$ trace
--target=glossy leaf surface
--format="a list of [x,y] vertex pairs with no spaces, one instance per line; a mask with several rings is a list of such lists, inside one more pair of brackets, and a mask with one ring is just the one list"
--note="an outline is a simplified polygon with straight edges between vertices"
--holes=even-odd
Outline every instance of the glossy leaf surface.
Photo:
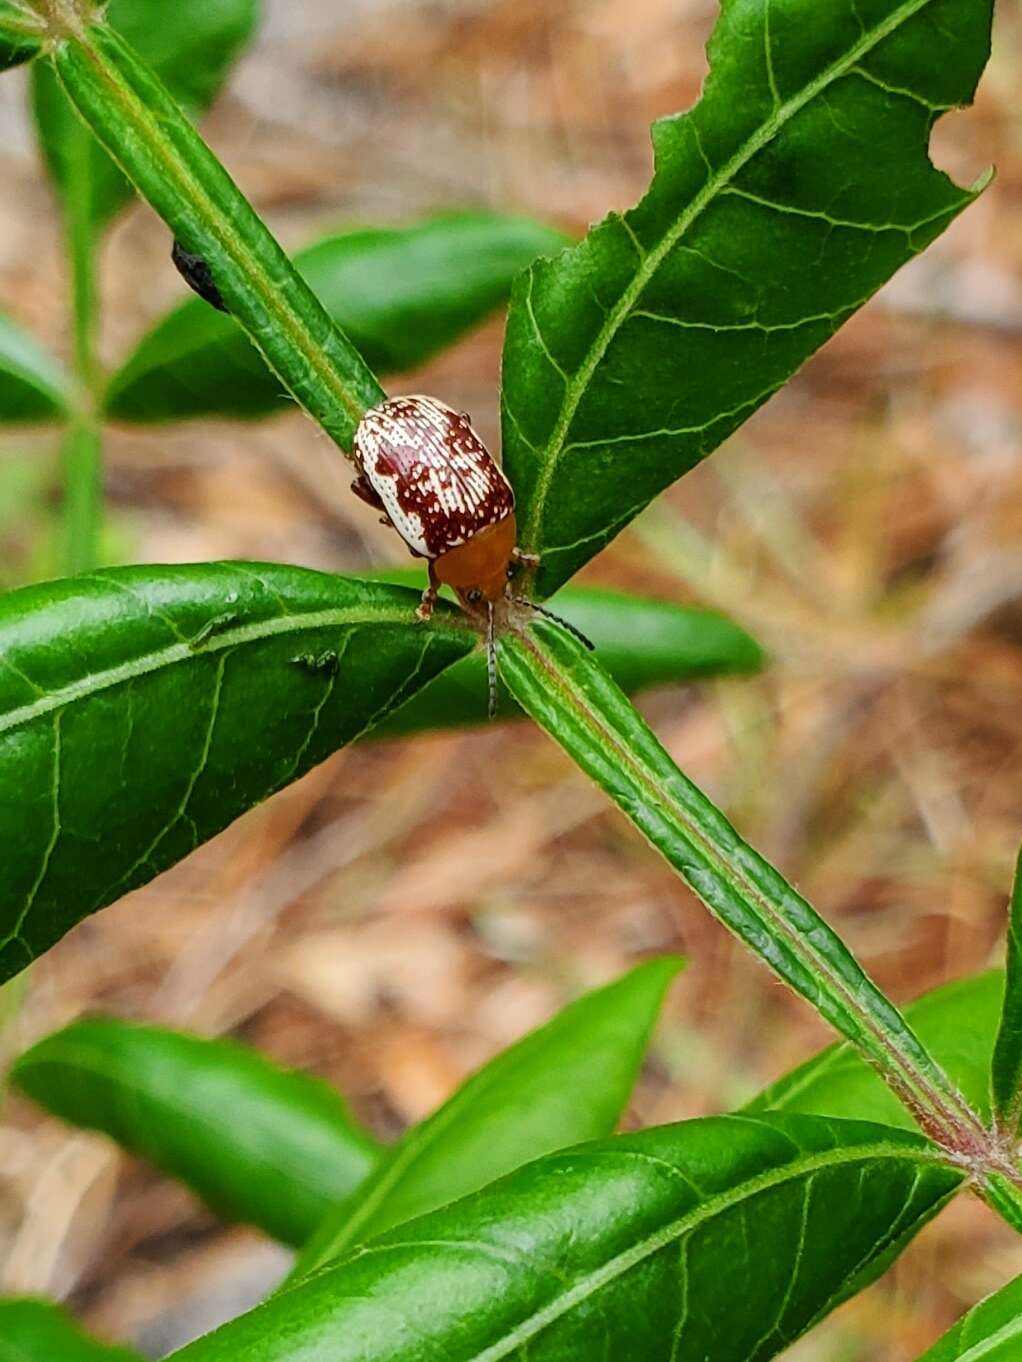
[[1022,1276],[986,1299],[970,1311],[921,1358],[918,1362],[1017,1362],[1022,1353]]
[[58,1306],[47,1301],[30,1298],[0,1300],[0,1362],[142,1362],[141,1356],[130,1349],[103,1343],[86,1335]]
[[476,1072],[431,1117],[412,1128],[384,1154],[366,1181],[329,1215],[299,1257],[294,1275],[301,1276],[348,1253],[355,1245],[473,1191],[544,1153],[613,1132],[628,1100],[665,993],[682,962],[668,956],[642,965],[612,984],[584,996]]
[[1006,984],[1003,1009],[991,1069],[994,1114],[1000,1125],[1013,1136],[1017,1136],[1022,1128],[1022,854],[1020,852],[1010,901],[1007,939]]
[[180,1352],[175,1362],[434,1362],[551,1362],[606,1357],[618,1362],[671,1362],[708,1358],[716,1362],[767,1362],[828,1311],[876,1277],[960,1184],[960,1175],[932,1161],[924,1142],[901,1131],[807,1117],[750,1119],[726,1116],[653,1129],[547,1156],[466,1200],[396,1229]]
[[103,1131],[121,1145],[192,1187],[208,1204],[231,1219],[252,1223],[283,1242],[298,1245],[307,1240],[329,1209],[361,1182],[376,1160],[380,1146],[353,1121],[343,1100],[329,1085],[304,1074],[280,1068],[251,1049],[227,1040],[212,1040],[152,1026],[96,1017],[78,1021],[37,1043],[16,1062],[10,1074],[14,1084],[54,1114],[78,1126]]
[[[513,277],[541,253],[557,249],[565,239],[553,229],[525,218],[474,213],[440,218],[404,228],[349,231],[326,238],[295,256],[294,265],[333,318],[349,335],[374,370],[396,373],[414,368],[456,340],[506,299]],[[287,395],[234,320],[193,298],[156,324],[110,383],[105,406],[114,419],[136,422],[156,422],[203,416],[261,417],[286,405]]]
[[0,895],[0,978],[16,973],[84,917],[176,862],[243,812],[355,738],[471,647],[474,639],[453,607],[445,610],[431,627],[416,626],[414,593],[285,566],[242,564],[121,569],[27,588],[0,597],[0,843],[7,849]]
[[615,536],[652,498],[714,449],[796,371],[900,266],[934,239],[975,196],[933,168],[926,154],[931,127],[939,112],[970,100],[989,51],[992,0],[726,0],[709,48],[710,72],[699,103],[685,115],[663,119],[652,129],[656,170],[649,193],[636,208],[598,224],[582,244],[532,268],[514,289],[504,355],[504,459],[519,496],[522,546],[544,555],[536,585],[547,596]]
[[[728,618],[712,610],[655,601],[600,589],[568,587],[551,601],[550,606],[591,640],[602,664],[625,692],[706,677],[754,672],[764,665],[764,653],[750,636]],[[487,723],[488,688],[485,657],[477,651],[444,672],[371,733],[373,737],[407,734],[440,727]],[[423,588],[425,570],[413,568],[380,574],[380,579]],[[521,711],[503,685],[499,689],[498,718],[520,717]]]
[[[169,7],[165,0],[111,0],[105,18],[154,69],[190,113],[199,114],[212,102],[240,52],[253,33],[261,8],[259,0],[176,0]],[[63,93],[50,65],[39,62],[33,69],[33,105],[43,153],[57,189],[63,198],[85,194],[91,207],[90,217],[95,227],[104,225],[130,200],[132,190],[128,182],[85,127]]]
[[60,366],[33,337],[16,326],[7,318],[0,316],[0,424],[32,423],[50,421],[65,414],[71,401],[70,383]]
[[203,140],[166,86],[111,27],[99,24],[83,32],[67,29],[51,57],[63,88],[87,124],[169,228],[184,250],[205,260],[213,282],[230,311],[298,403],[344,451],[350,451],[360,416],[383,399],[384,393],[362,357],[291,264],[288,257]]
[[834,930],[781,874],[748,845],[711,801],[684,775],[595,657],[563,629],[541,619],[521,633],[507,633],[498,643],[499,667],[509,688],[520,704],[609,796],[727,928],[736,934],[790,987],[884,1072],[888,1082],[911,1104],[931,1135],[951,1141],[962,1128],[981,1138],[978,1121],[892,1003],[873,982]]
[[[904,1008],[906,1017],[916,1034],[976,1111],[987,1117],[990,1108],[989,1069],[1004,991],[1004,975],[998,970],[948,983],[928,993]],[[912,1118],[872,1068],[847,1043],[830,1046],[768,1087],[743,1109],[748,1112],[798,1112],[868,1120],[915,1129]]]

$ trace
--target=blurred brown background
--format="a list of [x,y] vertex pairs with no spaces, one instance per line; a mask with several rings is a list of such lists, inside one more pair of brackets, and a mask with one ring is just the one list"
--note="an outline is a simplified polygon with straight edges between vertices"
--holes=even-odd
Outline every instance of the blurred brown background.
[[[988,193],[707,464],[685,479],[597,561],[586,577],[670,599],[708,601],[732,613],[771,649],[774,664],[762,678],[653,694],[644,705],[674,755],[843,932],[897,1000],[998,960],[1011,862],[1022,832],[1022,21],[1015,0],[1001,0],[992,61],[974,110],[944,118],[933,142],[937,163],[969,182],[993,160],[999,176]],[[3,996],[5,1058],[85,1009],[240,1035],[280,1059],[335,1079],[371,1127],[387,1136],[429,1111],[467,1071],[574,995],[655,951],[689,954],[629,1118],[639,1124],[727,1109],[827,1039],[822,1026],[721,931],[670,873],[546,739],[524,726],[360,748],[337,757],[151,886],[84,924]],[[289,248],[339,224],[406,222],[435,209],[482,204],[534,213],[574,230],[638,198],[649,178],[648,121],[696,99],[715,7],[709,0],[421,0],[269,0],[262,34],[205,127],[214,146]],[[155,1356],[246,1305],[274,1282],[284,1258],[253,1233],[220,1225],[188,1196],[91,1136],[75,1135],[12,1098],[0,1131],[0,1286],[59,1295],[94,1329],[140,1343]],[[348,469],[310,425],[293,415],[254,427],[201,423],[109,438],[110,557],[153,562],[252,556],[344,570],[405,559],[399,542],[347,493]],[[894,1272],[792,1352],[802,1362],[907,1362],[972,1301],[1022,1269],[1022,1245],[979,1206],[961,1202],[922,1235]],[[0,81],[0,307],[66,353],[65,283],[53,204],[33,151],[20,74]],[[162,226],[138,208],[116,227],[104,255],[104,358],[112,364],[181,292]],[[6,586],[46,569],[56,492],[53,437],[0,434],[0,576]],[[500,319],[400,388],[432,391],[469,410],[495,438]]]

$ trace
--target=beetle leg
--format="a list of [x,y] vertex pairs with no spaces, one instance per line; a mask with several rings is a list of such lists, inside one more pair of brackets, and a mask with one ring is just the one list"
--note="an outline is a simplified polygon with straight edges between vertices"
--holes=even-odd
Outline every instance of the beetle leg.
[[[385,505],[379,495],[366,478],[364,473],[360,473],[358,477],[350,483],[350,490],[361,500],[378,511],[386,511]],[[390,524],[389,518],[385,523]]]
[[527,567],[536,567],[540,565],[541,561],[541,555],[527,552],[516,546],[512,550],[511,558],[514,562]]
[[416,611],[417,618],[424,622],[429,620],[432,615],[439,588],[434,572],[434,566],[432,560],[428,563],[429,585],[423,594],[419,605]]

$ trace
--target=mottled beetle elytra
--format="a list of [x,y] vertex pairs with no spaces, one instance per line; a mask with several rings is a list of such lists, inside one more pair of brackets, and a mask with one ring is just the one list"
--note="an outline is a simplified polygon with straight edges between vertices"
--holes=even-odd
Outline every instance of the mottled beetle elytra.
[[[489,680],[489,714],[494,717],[497,699],[495,631],[515,605],[555,620],[592,650],[593,644],[569,622],[509,588],[517,566],[537,566],[539,558],[518,548],[514,489],[472,426],[470,417],[429,396],[413,395],[387,399],[363,415],[355,435],[353,453],[358,472],[350,490],[381,514],[382,522],[395,529],[413,555],[427,560],[429,582],[416,613],[423,621],[430,619],[440,586],[451,586],[468,616],[485,623]],[[206,259],[189,252],[175,239],[171,259],[189,286],[212,306],[228,311]],[[306,654],[292,660],[311,672],[329,672],[329,657]]]
[[364,415],[354,436],[354,456],[359,472],[351,491],[376,510],[396,530],[414,556],[427,559],[429,582],[417,612],[422,620],[430,618],[440,586],[451,586],[467,614],[485,620],[490,681],[490,717],[496,706],[495,610],[510,603],[533,610],[556,620],[591,648],[592,644],[567,622],[509,589],[517,564],[535,566],[539,559],[518,549],[514,493],[509,481],[471,425],[470,417],[429,396],[414,395],[387,399]]

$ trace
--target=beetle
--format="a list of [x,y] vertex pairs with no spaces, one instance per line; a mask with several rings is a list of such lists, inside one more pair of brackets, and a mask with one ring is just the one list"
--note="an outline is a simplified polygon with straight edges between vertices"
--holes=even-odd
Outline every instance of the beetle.
[[536,566],[540,558],[517,547],[514,489],[472,426],[469,416],[430,396],[412,395],[388,398],[361,417],[352,449],[359,474],[350,486],[355,495],[382,514],[383,523],[392,525],[414,556],[427,559],[429,583],[416,612],[421,620],[429,620],[441,585],[451,586],[468,615],[486,618],[490,679],[490,709],[493,714],[496,693],[494,628],[496,607],[506,599],[552,617],[592,647],[569,623],[525,598],[511,594],[509,583],[519,565]]

